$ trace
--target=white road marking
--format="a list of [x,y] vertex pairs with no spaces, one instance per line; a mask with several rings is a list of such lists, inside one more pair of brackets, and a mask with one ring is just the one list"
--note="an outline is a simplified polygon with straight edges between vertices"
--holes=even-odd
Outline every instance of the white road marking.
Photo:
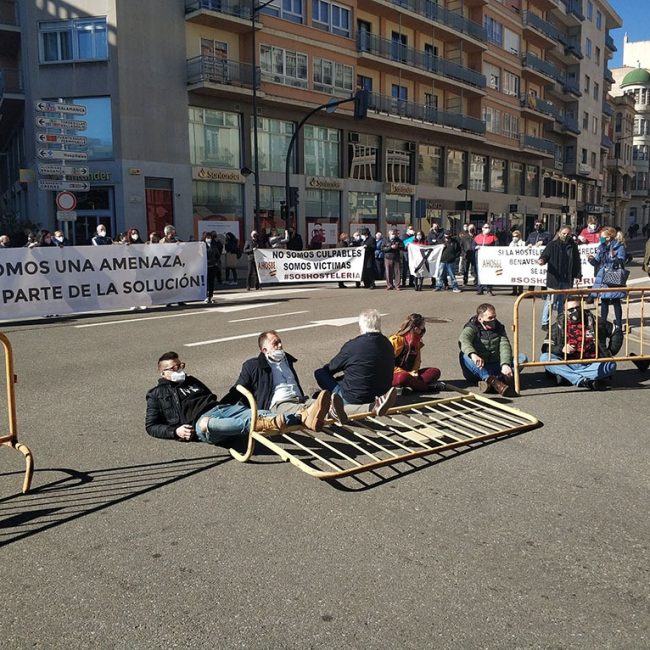
[[292,288],[290,289],[275,289],[264,292],[264,290],[247,292],[241,292],[225,294],[216,294],[218,298],[228,301],[262,298],[274,299],[277,295],[288,295],[298,293],[320,291],[322,288]]
[[[358,316],[334,319],[317,321],[313,321],[308,324],[285,328],[278,328],[277,332],[286,332],[307,329],[324,326],[334,326],[339,327],[358,323]],[[184,344],[184,347],[194,347],[224,342],[249,338],[253,338],[259,336],[259,332],[253,332],[244,334],[236,335],[215,339]]]
[[299,314],[308,313],[307,309],[302,311],[298,311],[282,313],[275,313],[263,316],[259,316],[239,319],[229,320],[228,323],[235,323],[256,320],[260,319],[264,319],[274,317],[272,318],[283,316],[294,315]]

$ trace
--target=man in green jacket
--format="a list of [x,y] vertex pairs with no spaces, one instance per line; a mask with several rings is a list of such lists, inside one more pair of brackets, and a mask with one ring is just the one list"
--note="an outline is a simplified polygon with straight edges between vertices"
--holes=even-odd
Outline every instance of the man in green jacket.
[[459,336],[459,343],[460,351],[459,360],[464,377],[470,382],[478,384],[480,391],[485,393],[494,391],[503,396],[514,396],[513,381],[513,352],[505,328],[497,319],[495,307],[487,302],[478,306],[476,315],[472,317],[465,325]]

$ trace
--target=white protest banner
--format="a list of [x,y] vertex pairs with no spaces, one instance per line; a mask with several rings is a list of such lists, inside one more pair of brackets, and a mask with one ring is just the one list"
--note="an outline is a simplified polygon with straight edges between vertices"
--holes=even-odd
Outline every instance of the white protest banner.
[[407,247],[409,263],[409,270],[410,274],[416,277],[437,277],[443,245],[425,246],[410,244]]
[[255,261],[260,283],[283,283],[313,281],[360,281],[363,269],[364,247],[349,247],[351,248],[296,251],[280,249],[255,249]]
[[202,299],[206,294],[205,282],[207,262],[206,247],[200,242],[171,244],[62,247],[45,247],[5,249],[0,256],[0,319],[14,319],[56,314],[60,315],[85,311],[120,309]]
[[[547,273],[547,265],[540,265],[538,261],[543,248],[537,247],[520,247],[490,246],[477,249],[477,260],[480,282],[484,285],[519,285],[540,287],[546,285]],[[595,268],[588,261],[588,256],[594,254],[599,245],[588,244],[578,246],[581,255],[582,279],[576,282],[576,287],[590,287],[594,282]]]

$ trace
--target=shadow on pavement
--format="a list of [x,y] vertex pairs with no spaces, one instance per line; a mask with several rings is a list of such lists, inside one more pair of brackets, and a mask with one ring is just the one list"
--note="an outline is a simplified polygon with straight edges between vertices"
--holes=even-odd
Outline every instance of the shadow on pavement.
[[63,476],[32,490],[26,494],[17,493],[0,499],[0,547],[7,545],[74,520],[116,505],[213,468],[232,459],[228,456],[221,457],[209,456],[199,458],[174,460],[165,462],[100,469],[83,472],[67,468],[44,468],[36,471],[35,475],[50,473]]

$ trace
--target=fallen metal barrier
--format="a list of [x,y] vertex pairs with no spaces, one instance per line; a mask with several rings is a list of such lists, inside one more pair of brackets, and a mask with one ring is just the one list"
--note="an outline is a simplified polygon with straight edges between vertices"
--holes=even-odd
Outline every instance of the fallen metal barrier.
[[33,473],[33,457],[29,448],[22,443],[18,442],[17,435],[17,425],[15,395],[14,386],[17,381],[17,377],[14,372],[12,347],[9,341],[5,335],[0,332],[0,341],[4,347],[5,359],[6,385],[9,422],[9,433],[4,435],[0,435],[0,445],[12,448],[22,453],[25,458],[26,468],[22,491],[25,494],[29,489],[31,484]]
[[[385,416],[377,417],[367,413],[353,415],[345,426],[328,420],[322,432],[316,433],[297,427],[285,432],[255,432],[251,423],[246,452],[242,453],[230,448],[231,455],[242,463],[251,459],[257,442],[313,477],[321,479],[336,479],[425,456],[461,447],[469,447],[476,443],[540,427],[541,423],[536,418],[517,409],[447,384],[447,389],[460,393],[454,396],[391,408]],[[252,414],[252,423],[256,422],[257,408],[253,395],[241,385],[236,388],[247,398]]]
[[[650,342],[644,332],[644,327],[650,325],[646,320],[646,302],[650,297],[650,286],[641,287],[589,288],[557,290],[543,290],[528,291],[518,296],[514,303],[513,326],[514,386],[516,394],[520,394],[520,374],[525,367],[540,367],[573,363],[587,364],[611,361],[643,361],[650,360]],[[615,292],[626,294],[621,299],[623,318],[621,354],[603,357],[567,359],[566,352],[563,360],[538,361],[544,342],[550,347],[552,326],[558,317],[554,309],[550,309],[548,332],[538,333],[545,296],[563,294],[579,297],[582,311],[593,311],[596,328],[595,348],[597,356],[599,352],[600,294]],[[525,324],[532,324],[532,333],[530,337],[530,348],[526,349],[522,344],[522,322],[520,311],[525,305],[530,308],[531,317]],[[527,362],[518,362],[522,352],[527,356]],[[593,304],[589,304],[585,301],[591,295],[595,296]],[[566,332],[566,314],[559,314],[565,321],[564,331]],[[537,303],[541,297],[541,308]],[[650,313],[650,303],[647,311]]]

